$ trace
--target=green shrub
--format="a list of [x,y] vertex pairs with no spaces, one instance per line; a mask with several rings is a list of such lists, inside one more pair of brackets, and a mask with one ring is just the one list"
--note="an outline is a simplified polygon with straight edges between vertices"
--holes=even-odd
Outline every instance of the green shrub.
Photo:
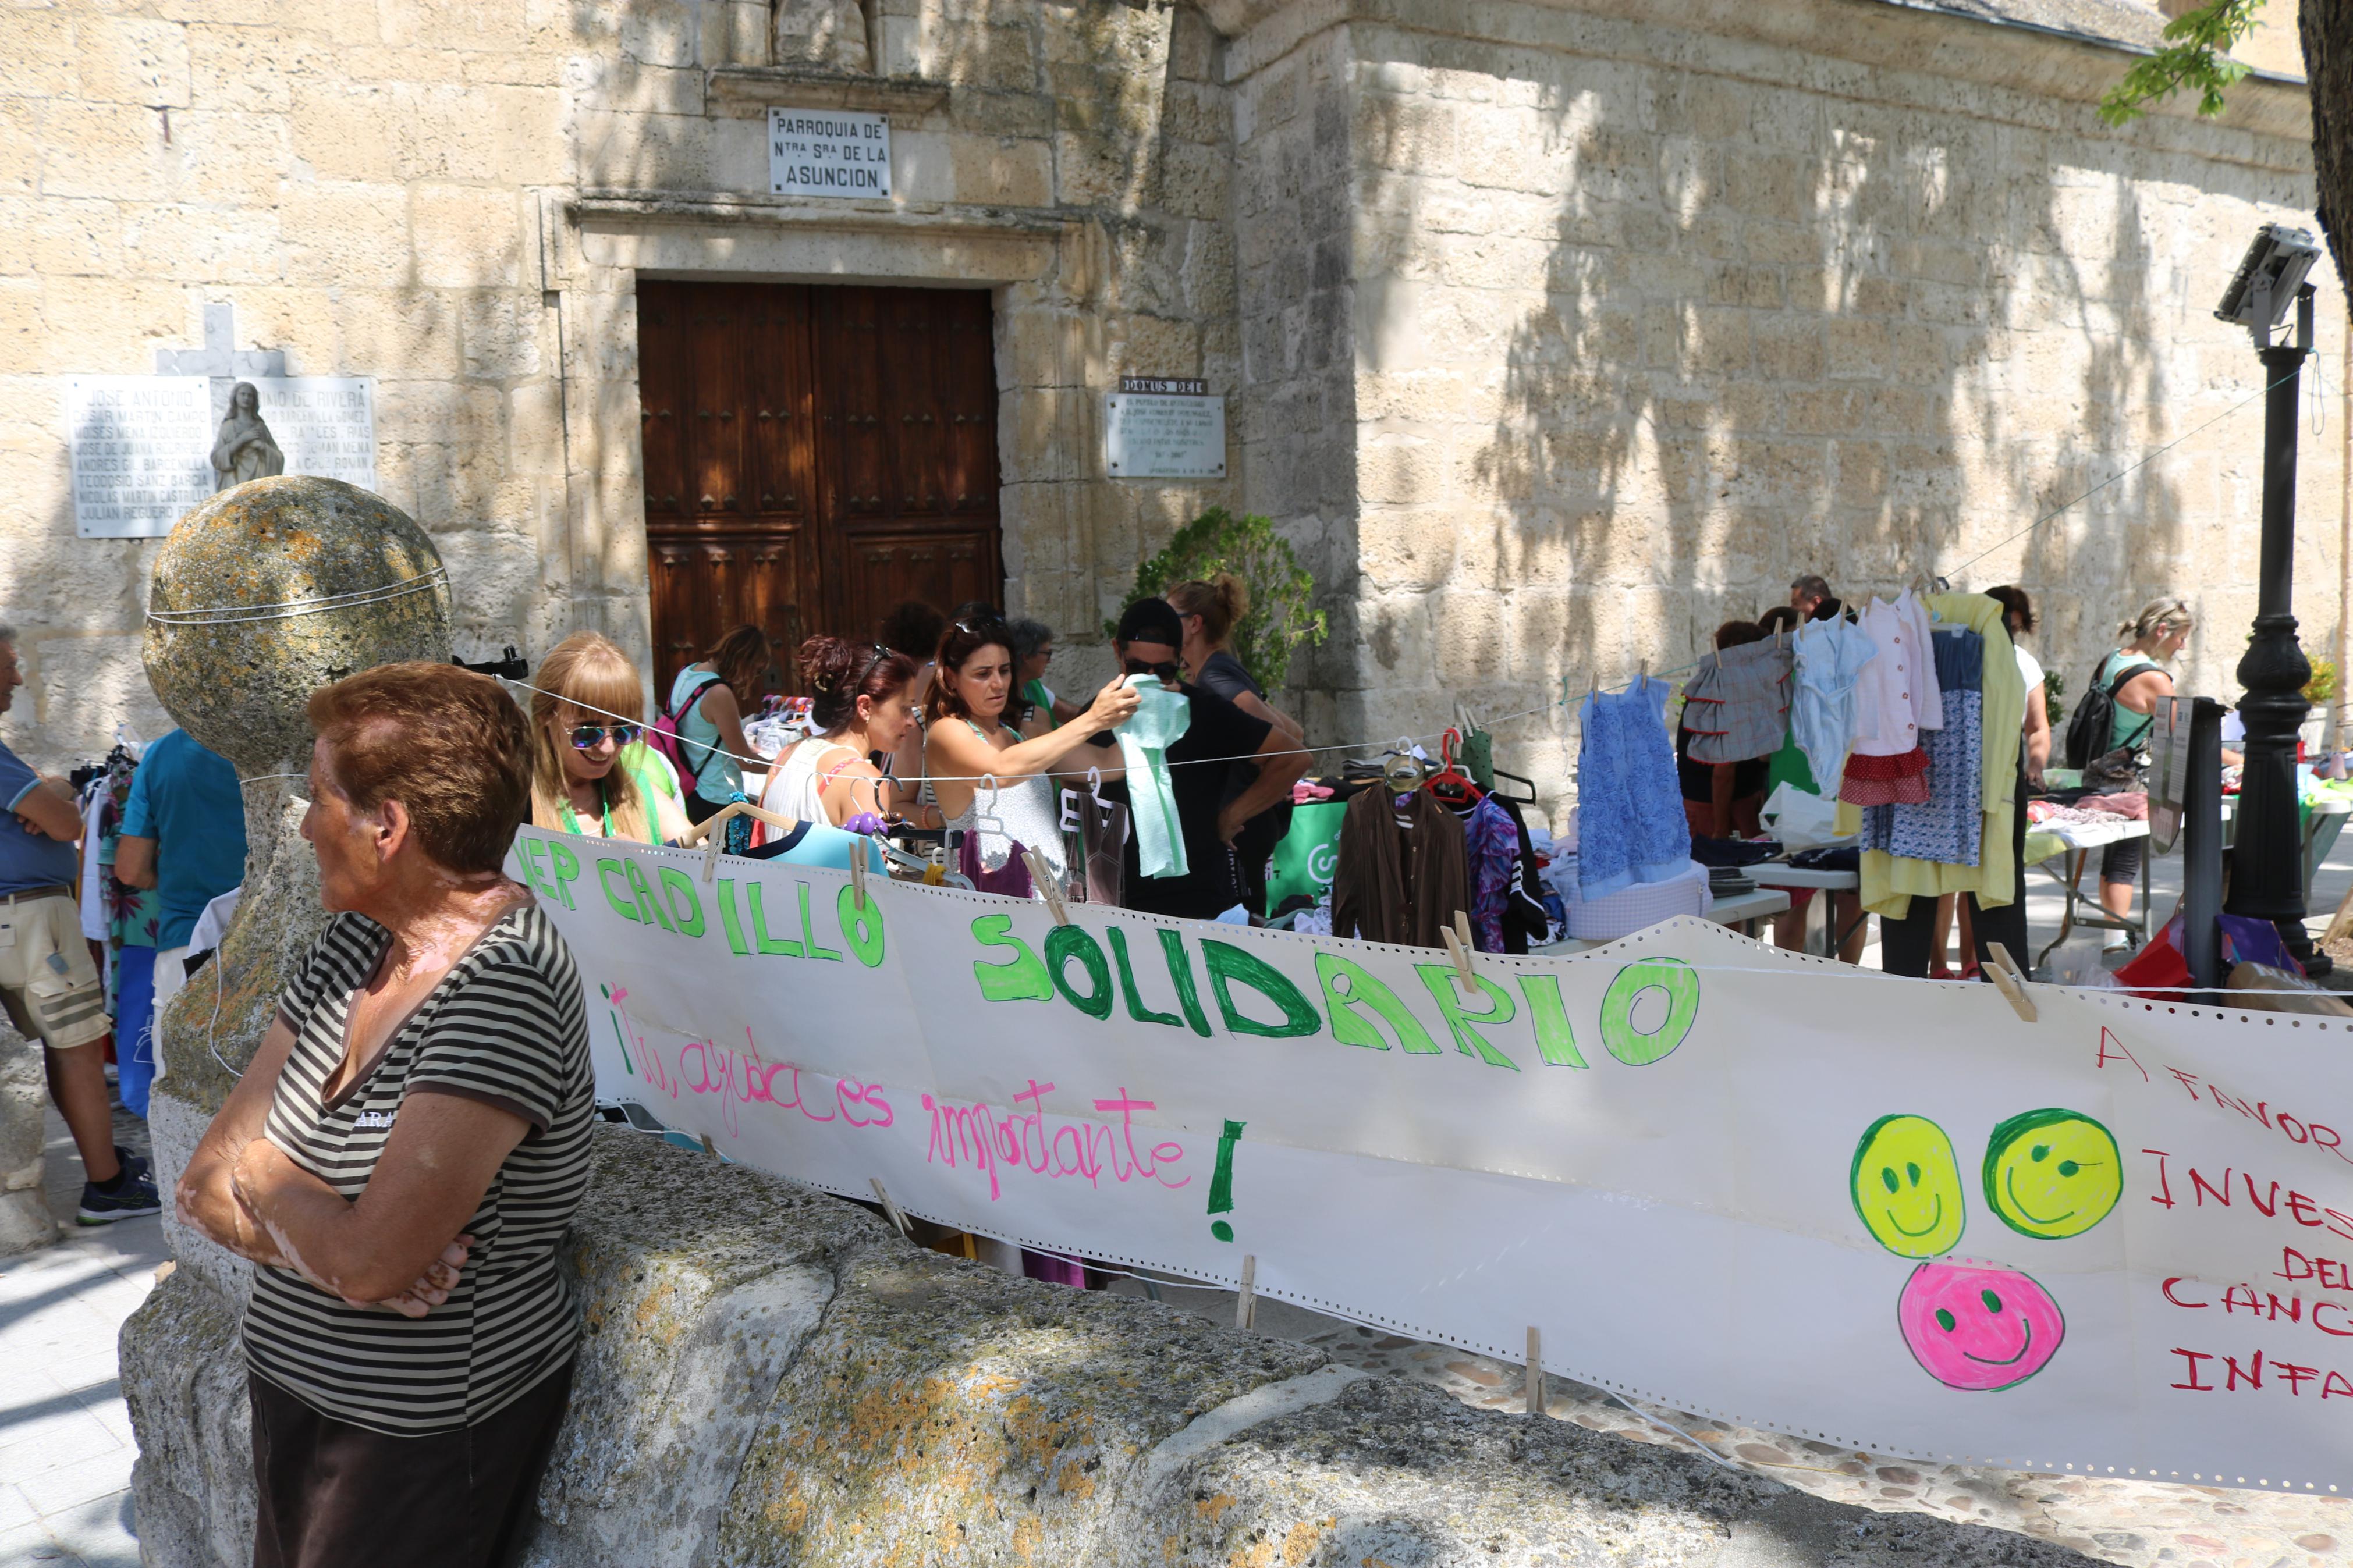
[[2061,728],[2067,708],[2065,700],[2063,679],[2056,669],[2046,669],[2043,678],[2043,684],[2046,694],[2046,708],[2050,723],[2054,732]]
[[[1325,613],[1310,608],[1315,584],[1268,517],[1250,514],[1238,519],[1222,508],[1212,508],[1177,531],[1166,548],[1140,566],[1129,600],[1162,595],[1168,586],[1190,579],[1208,579],[1219,571],[1229,572],[1248,587],[1250,611],[1231,628],[1229,640],[1234,656],[1259,685],[1271,691],[1284,685],[1293,656],[1302,647],[1322,645],[1329,633]],[[1116,635],[1116,621],[1104,623],[1106,638]]]

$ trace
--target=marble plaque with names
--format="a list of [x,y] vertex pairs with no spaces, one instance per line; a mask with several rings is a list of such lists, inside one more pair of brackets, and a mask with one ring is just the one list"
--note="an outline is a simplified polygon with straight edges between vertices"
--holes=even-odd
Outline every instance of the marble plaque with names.
[[1226,476],[1225,412],[1221,396],[1133,394],[1125,392],[1106,395],[1106,459],[1109,477],[1124,479],[1155,478],[1221,479]]
[[142,538],[166,535],[182,515],[214,493],[216,477],[208,459],[215,426],[208,380],[201,376],[76,376],[66,379],[66,413],[77,534],[85,538]]
[[[372,379],[365,377],[247,377],[258,393],[260,415],[284,458],[283,473],[334,478],[371,491],[376,490],[375,444]],[[237,382],[223,386],[215,411],[216,418],[227,414],[227,400]]]

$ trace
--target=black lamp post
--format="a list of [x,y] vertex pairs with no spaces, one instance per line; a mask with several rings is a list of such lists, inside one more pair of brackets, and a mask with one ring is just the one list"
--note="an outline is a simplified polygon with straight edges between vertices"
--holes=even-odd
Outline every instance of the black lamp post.
[[[2308,232],[2269,224],[2260,232],[2216,313],[2220,319],[2249,326],[2263,367],[2267,389],[2258,614],[2236,677],[2246,692],[2239,706],[2247,733],[2227,911],[2276,922],[2289,948],[2312,973],[2327,972],[2329,961],[2315,952],[2303,923],[2306,912],[2295,764],[2298,731],[2310,708],[2302,693],[2312,673],[2296,638],[2297,624],[2292,611],[2294,522],[2300,371],[2312,345],[2314,289],[2303,280],[2319,253]],[[2272,342],[2292,302],[2297,322],[2291,342]]]

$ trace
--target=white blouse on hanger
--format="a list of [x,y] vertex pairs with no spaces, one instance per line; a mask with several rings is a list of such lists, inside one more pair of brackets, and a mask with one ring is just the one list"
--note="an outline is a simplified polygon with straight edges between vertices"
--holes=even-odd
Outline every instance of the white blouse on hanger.
[[1874,597],[1861,615],[1860,625],[1878,651],[1862,669],[1855,686],[1855,754],[1877,756],[1905,755],[1919,746],[1919,731],[1943,727],[1943,708],[1930,642],[1930,618],[1919,600],[1907,589],[1891,605]]

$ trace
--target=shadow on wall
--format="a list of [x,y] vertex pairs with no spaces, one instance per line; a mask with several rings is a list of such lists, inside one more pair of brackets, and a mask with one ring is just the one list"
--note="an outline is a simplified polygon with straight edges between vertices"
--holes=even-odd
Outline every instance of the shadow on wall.
[[[1356,29],[1364,362],[1361,634],[1389,728],[1430,729],[1466,694],[1493,712],[1533,709],[1575,688],[1687,666],[1718,622],[1784,603],[1794,574],[1819,570],[1845,595],[1893,592],[1990,550],[1955,586],[2023,581],[2051,610],[2042,657],[2071,679],[2105,647],[2114,621],[2160,588],[2223,585],[2189,567],[2181,462],[2145,468],[2019,542],[2002,540],[2253,390],[2252,356],[2206,371],[2182,328],[2233,256],[2177,258],[2200,236],[2200,197],[2254,201],[2219,162],[2153,153],[2100,132],[2087,106],[2079,138],[1679,69]],[[1541,769],[1548,800],[1564,795],[1574,721],[1549,711],[1498,731]]]

